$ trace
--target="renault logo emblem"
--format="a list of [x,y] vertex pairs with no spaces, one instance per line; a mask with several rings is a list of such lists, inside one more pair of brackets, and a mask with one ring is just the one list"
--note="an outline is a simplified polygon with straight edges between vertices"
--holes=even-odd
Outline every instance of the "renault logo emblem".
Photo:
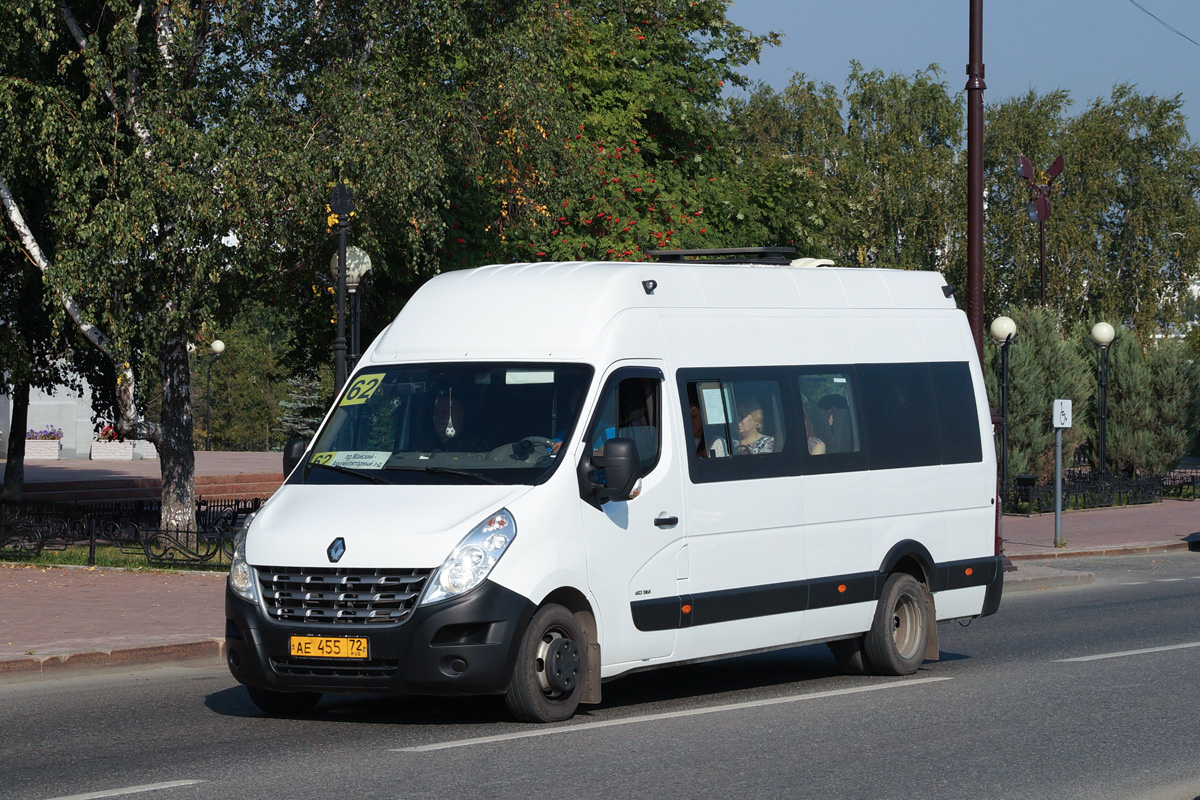
[[332,542],[327,551],[328,558],[331,563],[337,563],[342,557],[346,550],[345,538],[339,537]]

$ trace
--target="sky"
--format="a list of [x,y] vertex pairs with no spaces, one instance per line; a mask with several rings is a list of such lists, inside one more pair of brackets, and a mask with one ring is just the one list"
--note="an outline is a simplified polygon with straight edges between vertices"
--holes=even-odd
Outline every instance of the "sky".
[[[1068,90],[1073,100],[1072,113],[1080,113],[1093,98],[1110,96],[1114,83],[1135,83],[1140,93],[1169,97],[1182,94],[1191,139],[1200,142],[1200,46],[1165,28],[1146,11],[1200,43],[1200,0],[983,0],[983,57],[988,104],[1034,90],[1045,92],[1060,88]],[[782,89],[795,71],[843,90],[852,58],[871,69],[910,74],[936,63],[942,68],[945,82],[954,93],[965,88],[968,53],[969,1],[963,0],[734,0],[726,15],[733,22],[757,34],[772,30],[785,34],[782,46],[766,50],[760,62],[742,70],[749,78]]]

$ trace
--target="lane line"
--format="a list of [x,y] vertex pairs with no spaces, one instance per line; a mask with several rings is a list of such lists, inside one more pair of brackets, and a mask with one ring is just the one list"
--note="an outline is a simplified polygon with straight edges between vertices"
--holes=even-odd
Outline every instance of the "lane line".
[[194,785],[207,782],[203,780],[182,780],[135,786],[111,790],[69,795],[49,799],[52,800],[96,800],[158,790]]
[[948,677],[937,677],[820,692],[754,701],[749,701],[681,711],[660,713],[620,719],[591,722],[513,733],[450,741],[433,744],[391,749],[391,752],[427,752],[497,742],[576,732],[639,723],[688,717],[728,711],[739,710],[846,695],[916,686],[953,680]]
[[1150,582],[1146,581],[1128,581],[1121,584],[1126,586],[1141,585],[1146,585]]
[[1156,582],[1182,582],[1187,579],[1181,578],[1172,578],[1170,579],[1157,579]]
[[1089,656],[1055,660],[1055,663],[1083,662],[1115,658],[1183,649],[1200,647],[1200,641],[1182,644],[1167,646],[1101,654]]

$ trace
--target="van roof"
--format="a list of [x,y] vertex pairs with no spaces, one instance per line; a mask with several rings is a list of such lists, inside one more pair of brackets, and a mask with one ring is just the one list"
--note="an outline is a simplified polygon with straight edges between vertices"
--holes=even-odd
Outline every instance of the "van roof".
[[921,309],[954,310],[956,302],[943,291],[946,281],[937,272],[848,268],[653,262],[552,262],[501,264],[443,273],[424,284],[366,354],[375,362],[421,360],[582,358],[605,326],[620,312],[632,308],[757,310],[814,309]]

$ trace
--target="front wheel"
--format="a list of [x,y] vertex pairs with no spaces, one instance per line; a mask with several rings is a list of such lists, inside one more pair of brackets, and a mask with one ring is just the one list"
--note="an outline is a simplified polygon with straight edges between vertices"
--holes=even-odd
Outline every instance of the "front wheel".
[[864,637],[864,647],[867,658],[876,673],[882,675],[907,675],[915,673],[923,661],[930,632],[929,606],[926,601],[925,590],[915,578],[905,573],[894,573],[886,581],[876,609],[872,627]]
[[518,720],[528,722],[554,722],[570,718],[578,707],[582,693],[583,657],[587,644],[578,622],[569,610],[556,604],[548,604],[537,611],[531,620],[520,643],[506,702],[511,712]]

